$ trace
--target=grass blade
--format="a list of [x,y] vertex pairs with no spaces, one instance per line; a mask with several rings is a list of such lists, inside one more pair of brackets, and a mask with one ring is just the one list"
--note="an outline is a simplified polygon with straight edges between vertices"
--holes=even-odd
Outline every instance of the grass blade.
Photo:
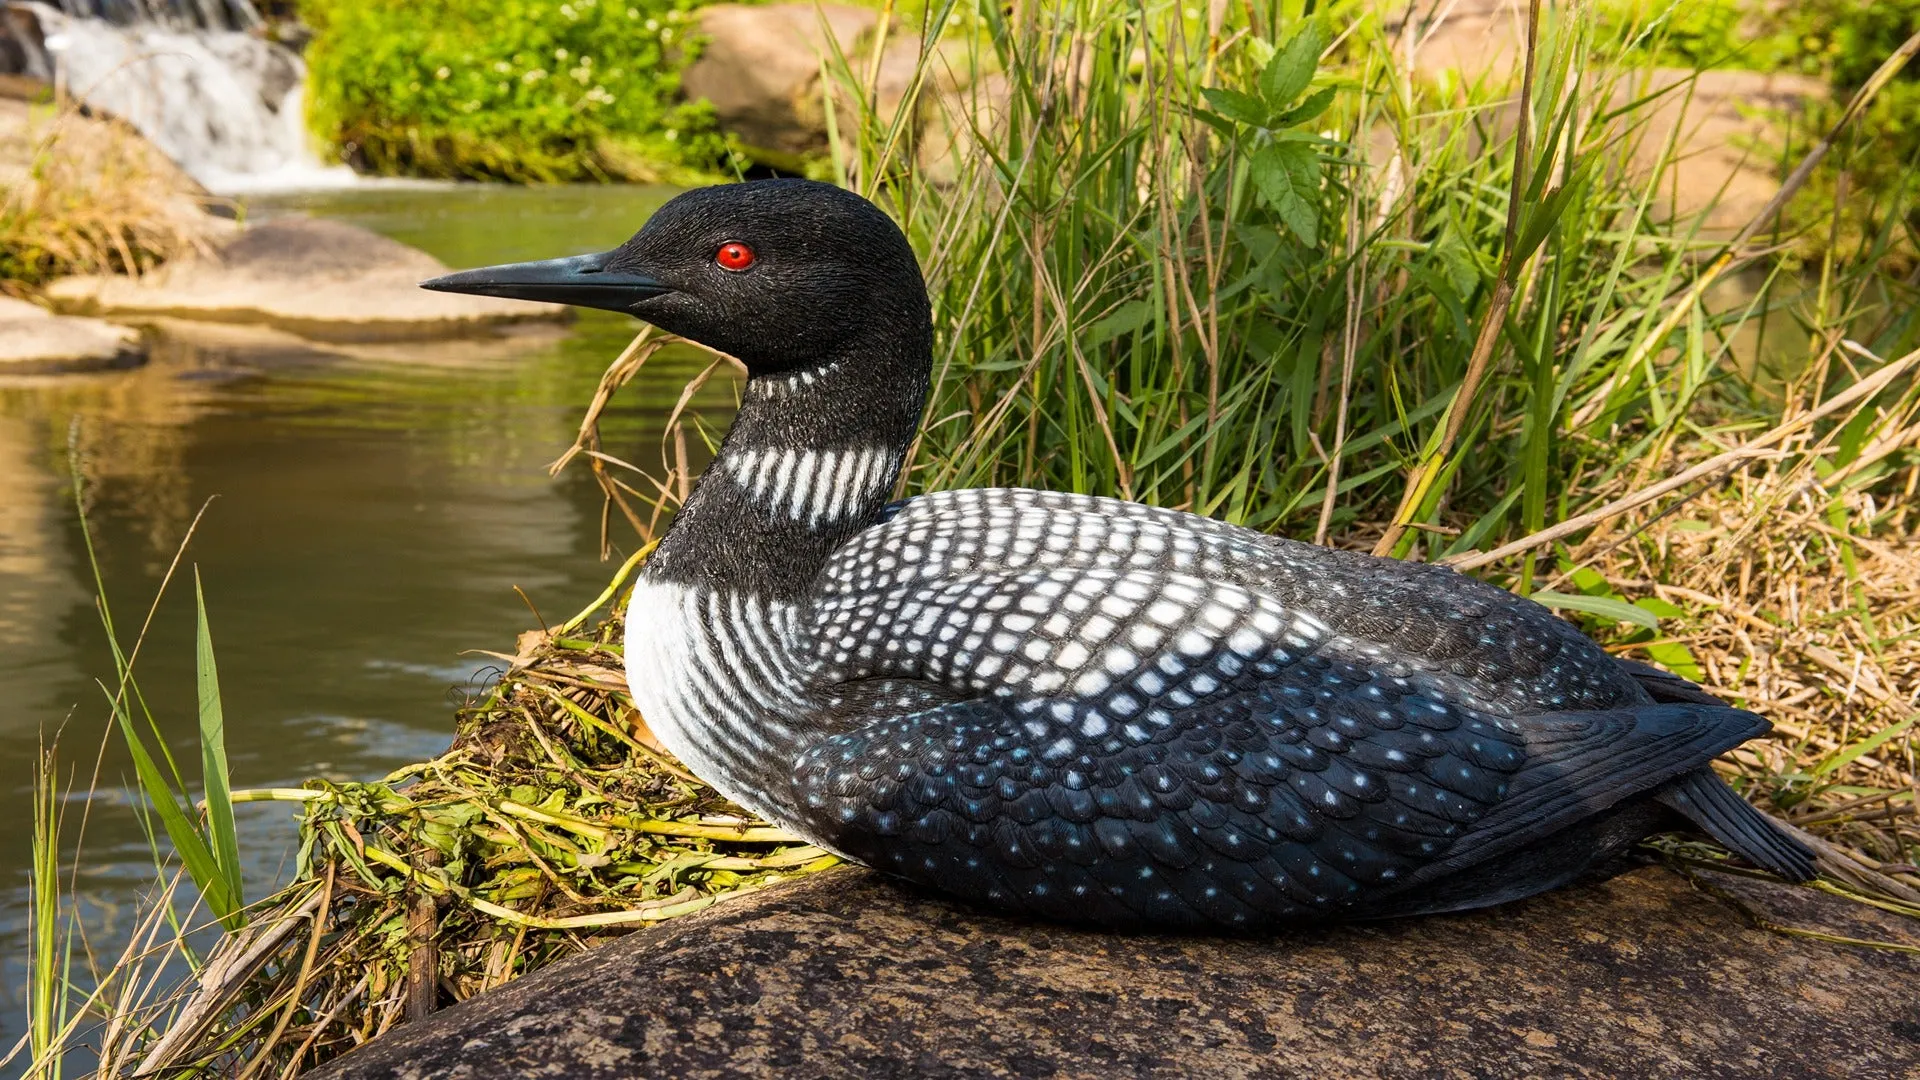
[[210,835],[212,852],[232,906],[238,908],[243,901],[243,894],[237,835],[231,796],[230,776],[224,741],[224,719],[216,665],[200,575],[196,565],[195,570],[197,691],[199,730],[208,831]]
[[128,709],[109,692],[108,698],[135,767],[136,778],[141,790],[160,817],[165,831],[190,876],[203,895],[210,909],[230,930],[238,925],[236,898],[228,890],[226,877],[217,858],[195,824],[139,734]]
[[1533,594],[1531,598],[1541,604],[1551,608],[1577,611],[1656,630],[1659,624],[1658,617],[1645,609],[1617,598],[1562,593],[1549,590],[1543,590]]

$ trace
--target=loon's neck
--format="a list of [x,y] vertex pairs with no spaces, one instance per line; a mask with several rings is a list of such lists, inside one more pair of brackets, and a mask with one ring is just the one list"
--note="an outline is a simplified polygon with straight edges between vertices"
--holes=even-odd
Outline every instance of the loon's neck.
[[875,520],[892,495],[904,457],[917,430],[928,389],[928,345],[917,340],[873,343],[785,372],[750,378],[739,411],[712,465],[702,475],[645,567],[647,580],[748,593],[769,600],[799,600],[831,553]]

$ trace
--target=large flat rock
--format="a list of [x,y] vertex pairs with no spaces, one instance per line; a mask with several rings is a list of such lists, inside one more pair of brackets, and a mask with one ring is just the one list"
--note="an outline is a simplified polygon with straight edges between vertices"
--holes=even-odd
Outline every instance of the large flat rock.
[[394,240],[345,223],[290,216],[255,225],[213,248],[207,256],[178,259],[139,279],[114,276],[75,277],[56,282],[46,292],[63,310],[77,314],[180,318],[261,323],[316,340],[367,341],[453,336],[518,323],[566,318],[563,307],[495,298],[428,292],[417,287],[419,281],[445,273],[448,268],[432,256]]
[[[1739,908],[1663,868],[1645,868],[1601,884],[1570,888],[1489,911],[1246,939],[1111,936],[990,917],[910,893],[863,870],[834,871],[620,939],[378,1039],[316,1074],[338,1080],[525,1077],[1231,1077],[1280,1076],[1887,1077],[1920,1075],[1920,957],[1763,931]],[[1912,923],[1814,892],[1712,875],[1715,884],[1777,922],[1852,937],[1920,944]]]
[[0,375],[36,375],[91,371],[134,366],[145,360],[146,350],[138,331],[90,318],[54,315],[33,304],[0,296]]

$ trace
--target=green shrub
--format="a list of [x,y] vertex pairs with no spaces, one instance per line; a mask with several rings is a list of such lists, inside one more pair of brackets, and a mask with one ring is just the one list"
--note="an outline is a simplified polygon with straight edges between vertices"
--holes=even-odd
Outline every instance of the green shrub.
[[1856,90],[1920,23],[1920,0],[1801,0],[1795,3],[1766,5],[1745,0],[1606,0],[1599,7],[1601,41],[1618,41],[1631,50],[1668,66],[1793,72],[1828,78],[1842,91]]
[[306,0],[301,10],[315,32],[307,53],[310,70],[310,121],[317,134],[359,168],[381,174],[539,182],[582,180],[689,180],[727,165],[730,153],[705,104],[679,103],[679,72],[693,54],[693,0]]

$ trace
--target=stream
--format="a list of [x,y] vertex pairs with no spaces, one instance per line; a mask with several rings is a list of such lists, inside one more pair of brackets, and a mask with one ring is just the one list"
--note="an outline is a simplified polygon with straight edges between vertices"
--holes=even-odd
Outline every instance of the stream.
[[[446,748],[457,702],[483,688],[500,661],[473,650],[511,652],[517,634],[544,621],[561,623],[597,596],[615,565],[599,560],[602,496],[582,467],[549,479],[547,467],[569,444],[601,372],[640,325],[614,314],[586,312],[567,330],[512,339],[423,342],[358,349],[356,355],[162,335],[149,365],[133,371],[0,382],[0,763],[0,816],[12,824],[0,837],[0,1047],[23,1033],[34,763],[41,744],[57,736],[68,857],[93,785],[78,865],[68,859],[95,954],[117,952],[155,875],[146,837],[127,791],[132,772],[97,682],[114,680],[69,474],[69,440],[79,447],[88,519],[116,624],[129,647],[179,543],[204,503],[205,515],[137,658],[137,678],[174,755],[196,784],[193,568],[202,575],[224,699],[230,767],[235,787],[296,786],[307,778],[374,779]],[[254,218],[295,210],[363,225],[420,247],[456,267],[601,250],[621,242],[673,191],[662,188],[378,187],[256,197],[243,207]],[[663,352],[615,399],[602,424],[607,451],[657,471],[665,417],[704,359]],[[245,804],[238,809],[249,899],[258,899],[290,873],[296,818],[285,804]],[[714,378],[693,403],[710,422],[724,422],[735,399],[731,380]],[[616,544],[634,535],[616,519]]]

